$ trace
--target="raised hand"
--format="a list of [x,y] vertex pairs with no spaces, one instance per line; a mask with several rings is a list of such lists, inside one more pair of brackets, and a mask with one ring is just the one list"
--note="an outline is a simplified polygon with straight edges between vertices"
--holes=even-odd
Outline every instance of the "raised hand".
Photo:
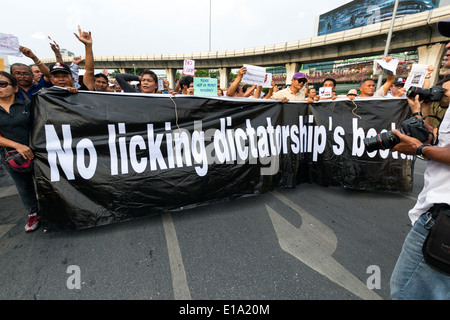
[[82,31],[80,26],[78,26],[78,36],[75,32],[74,34],[80,42],[84,43],[85,45],[89,44],[92,45],[92,38],[90,30],[89,32]]

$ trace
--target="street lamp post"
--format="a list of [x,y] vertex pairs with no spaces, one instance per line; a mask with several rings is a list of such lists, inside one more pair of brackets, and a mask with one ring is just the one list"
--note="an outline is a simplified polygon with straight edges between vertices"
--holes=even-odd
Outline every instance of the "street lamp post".
[[[395,0],[395,3],[392,18],[387,40],[383,57],[385,57],[388,55],[394,27],[397,10],[398,8],[399,0]],[[383,78],[383,74],[380,74],[378,77],[377,89],[379,89],[381,86]]]

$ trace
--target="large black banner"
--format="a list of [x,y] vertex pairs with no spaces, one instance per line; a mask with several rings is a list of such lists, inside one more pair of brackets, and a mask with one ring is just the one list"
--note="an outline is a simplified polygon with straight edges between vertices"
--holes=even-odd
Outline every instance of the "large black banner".
[[48,230],[79,229],[122,221],[145,215],[155,214],[228,200],[242,196],[260,194],[279,187],[293,188],[302,183],[315,183],[325,186],[341,186],[354,189],[409,192],[412,188],[412,176],[413,158],[387,150],[367,153],[362,139],[399,126],[411,113],[405,99],[360,99],[354,104],[348,100],[322,102],[313,104],[239,98],[206,98],[191,96],[146,95],[85,92],[70,94],[61,88],[44,89],[34,97],[35,123],[30,144],[36,155],[35,166],[39,199],[44,225]]

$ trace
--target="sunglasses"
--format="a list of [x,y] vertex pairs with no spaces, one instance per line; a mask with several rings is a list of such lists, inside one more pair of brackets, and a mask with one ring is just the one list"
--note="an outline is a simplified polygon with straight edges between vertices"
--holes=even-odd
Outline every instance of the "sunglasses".
[[299,82],[306,83],[306,79],[304,78],[295,78],[292,80],[297,80]]
[[9,85],[13,85],[12,84],[6,81],[0,81],[0,88],[5,88]]

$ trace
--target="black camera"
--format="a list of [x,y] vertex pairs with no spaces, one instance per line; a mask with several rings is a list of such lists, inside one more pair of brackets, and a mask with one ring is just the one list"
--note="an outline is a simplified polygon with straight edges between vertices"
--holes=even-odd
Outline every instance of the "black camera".
[[[402,122],[402,125],[399,131],[404,134],[415,138],[423,142],[427,142],[432,134],[425,126],[423,118],[417,118],[413,117]],[[369,138],[364,139],[365,149],[369,152],[381,149],[383,150],[392,148],[400,142],[400,139],[391,131],[385,132]]]
[[425,102],[436,101],[440,101],[442,98],[444,94],[445,90],[440,86],[434,86],[429,89],[426,89],[412,86],[408,90],[406,94],[407,97],[412,99],[417,95],[419,95],[419,99],[425,101]]

